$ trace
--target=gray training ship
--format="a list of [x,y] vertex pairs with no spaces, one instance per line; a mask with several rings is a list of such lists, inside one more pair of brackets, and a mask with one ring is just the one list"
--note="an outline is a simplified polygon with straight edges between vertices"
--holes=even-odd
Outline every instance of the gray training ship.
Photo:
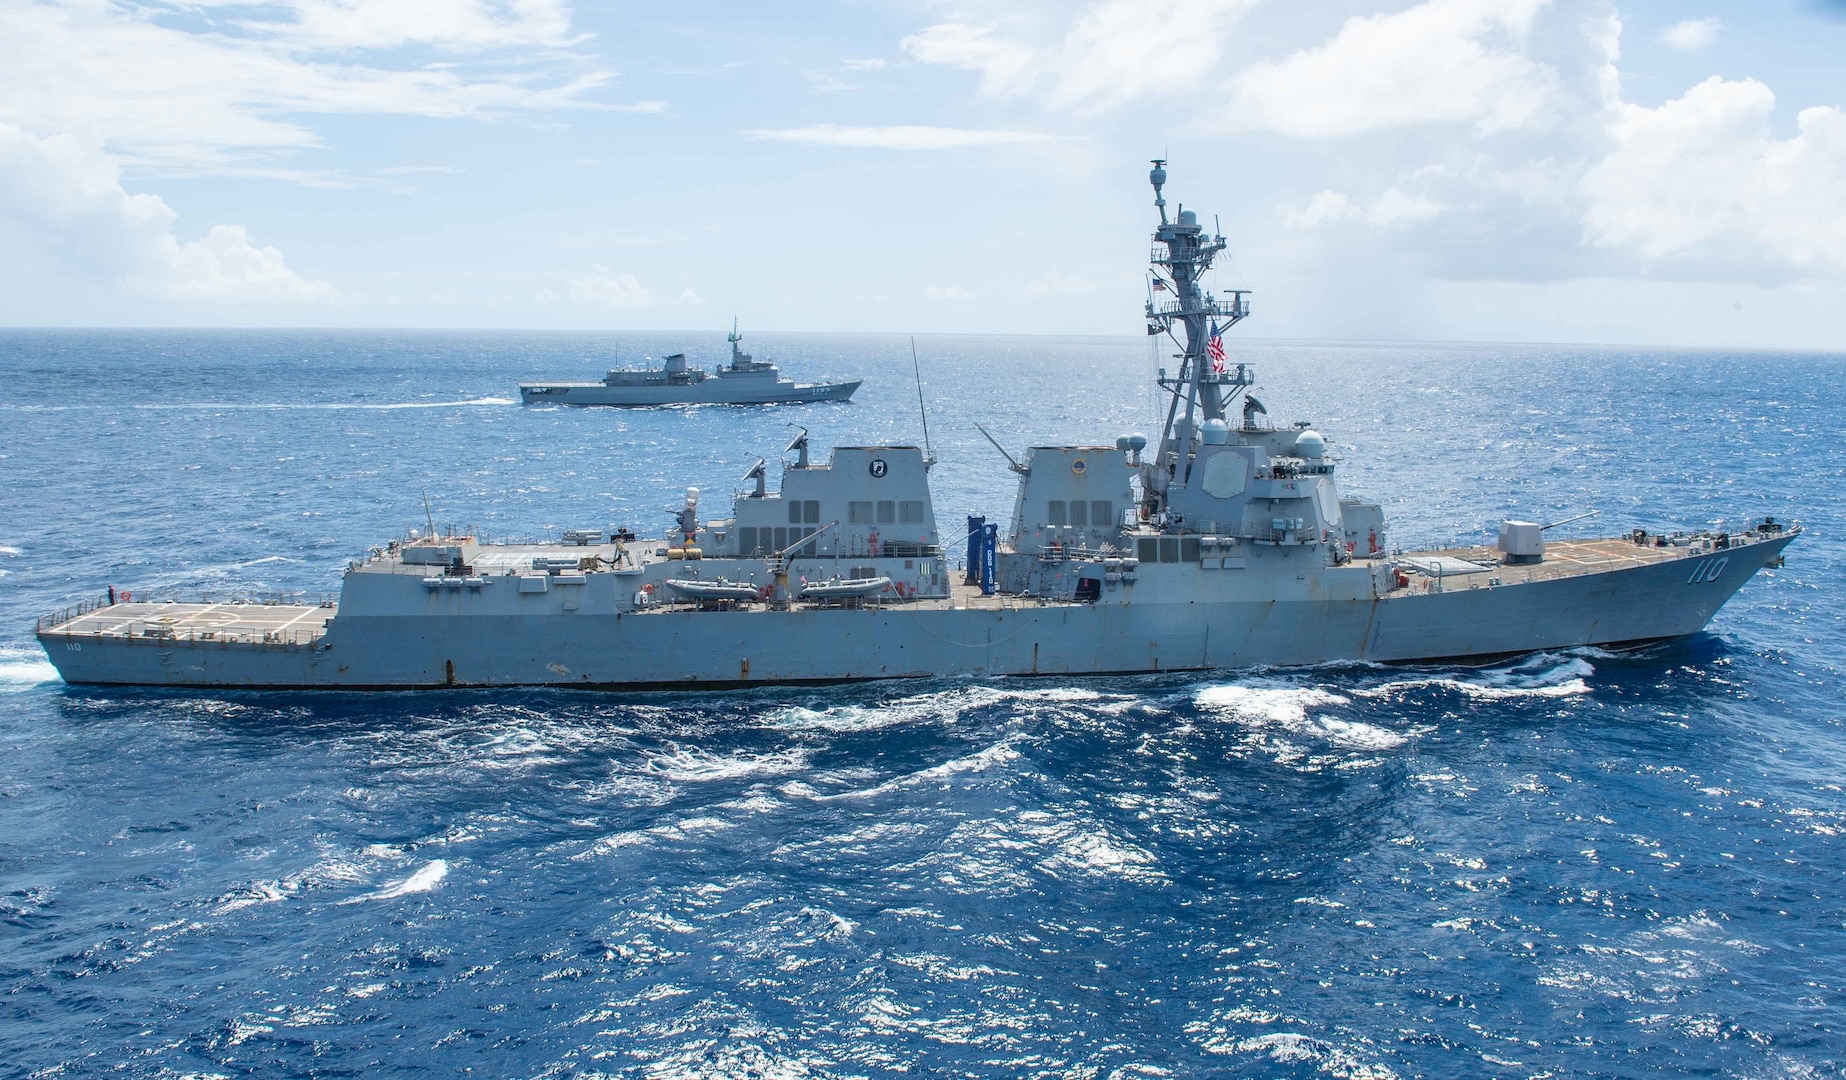
[[[824,462],[810,459],[805,431],[787,450],[778,491],[767,490],[767,464],[759,459],[727,518],[705,518],[696,488],[660,538],[587,529],[546,544],[489,543],[474,535],[407,535],[349,564],[338,601],[317,606],[143,602],[81,605],[39,621],[36,634],[66,682],[194,687],[393,689],[538,685],[609,688],[688,688],[929,676],[1127,673],[1368,660],[1396,662],[1495,656],[1562,647],[1640,643],[1694,633],[1761,567],[1776,565],[1800,528],[1767,520],[1746,529],[1547,542],[1543,524],[1506,521],[1494,546],[1405,552],[1390,549],[1380,504],[1341,495],[1325,439],[1308,425],[1272,426],[1253,397],[1251,368],[1226,361],[1215,332],[1248,316],[1247,294],[1207,295],[1199,280],[1225,245],[1184,208],[1169,221],[1159,161],[1151,174],[1160,216],[1152,262],[1172,300],[1147,305],[1148,330],[1179,342],[1178,369],[1157,379],[1170,399],[1158,444],[1126,435],[1109,444],[1033,446],[1013,466],[1019,481],[1006,529],[977,518],[944,530],[931,503],[928,454],[914,446],[838,446]],[[951,572],[950,556],[966,547],[967,571]]]
[[742,338],[735,325],[727,338],[731,348],[731,362],[710,372],[690,365],[683,353],[670,354],[659,369],[613,369],[599,382],[522,382],[519,387],[523,403],[586,406],[652,406],[694,404],[757,405],[849,400],[862,381],[831,383],[798,383],[782,377],[774,364],[757,360],[740,349]]

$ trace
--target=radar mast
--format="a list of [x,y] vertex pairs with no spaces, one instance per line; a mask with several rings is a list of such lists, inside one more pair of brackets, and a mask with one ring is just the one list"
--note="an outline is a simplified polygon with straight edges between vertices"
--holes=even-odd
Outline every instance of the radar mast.
[[[1227,247],[1223,236],[1206,234],[1193,211],[1180,207],[1174,219],[1168,218],[1163,190],[1167,177],[1164,159],[1155,159],[1149,176],[1161,222],[1154,233],[1150,258],[1155,282],[1146,307],[1148,335],[1166,335],[1183,349],[1173,357],[1181,362],[1175,375],[1162,368],[1157,383],[1171,395],[1156,457],[1144,467],[1145,491],[1155,510],[1164,509],[1168,484],[1185,485],[1200,428],[1206,420],[1224,420],[1226,406],[1254,382],[1254,372],[1246,363],[1230,362],[1214,339],[1249,315],[1248,290],[1226,290],[1226,299],[1213,298],[1200,286],[1216,255]],[[1154,300],[1154,296],[1170,292],[1171,300]],[[1183,341],[1175,332],[1176,326],[1183,330]]]

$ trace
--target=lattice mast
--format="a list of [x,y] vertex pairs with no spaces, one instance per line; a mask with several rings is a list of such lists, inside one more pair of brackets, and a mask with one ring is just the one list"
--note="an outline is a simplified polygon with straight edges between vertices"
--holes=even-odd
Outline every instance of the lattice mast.
[[[1208,351],[1215,328],[1220,334],[1248,316],[1248,290],[1226,290],[1222,300],[1211,297],[1200,284],[1217,254],[1227,247],[1223,235],[1206,235],[1194,212],[1180,207],[1175,220],[1168,219],[1162,190],[1167,178],[1164,160],[1155,159],[1149,176],[1161,222],[1153,235],[1151,255],[1155,278],[1174,298],[1157,302],[1151,292],[1146,311],[1148,334],[1165,335],[1182,347],[1178,372],[1171,377],[1162,367],[1157,383],[1171,394],[1154,468],[1167,470],[1172,482],[1184,484],[1201,424],[1212,419],[1225,420],[1227,405],[1254,382],[1253,370],[1246,364],[1226,361],[1215,364]],[[1175,323],[1183,329],[1184,341],[1174,334]]]

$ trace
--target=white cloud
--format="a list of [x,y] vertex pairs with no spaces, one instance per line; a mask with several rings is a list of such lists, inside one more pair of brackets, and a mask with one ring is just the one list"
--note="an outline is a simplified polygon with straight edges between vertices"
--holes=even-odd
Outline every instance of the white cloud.
[[957,301],[970,300],[974,298],[973,292],[965,287],[957,286],[928,286],[923,291],[926,298],[934,300],[944,300]]
[[1062,141],[1060,136],[1043,133],[996,130],[982,130],[926,126],[853,127],[830,124],[820,124],[801,128],[750,130],[742,133],[745,137],[756,140],[870,149],[919,150],[938,150],[985,146],[1029,144]]
[[979,72],[982,76],[981,91],[988,94],[1024,93],[1037,78],[1038,51],[1030,46],[993,37],[993,27],[977,28],[961,23],[945,23],[932,26],[900,41],[904,51],[919,61]]
[[1670,48],[1683,51],[1697,51],[1709,47],[1716,39],[1718,32],[1723,28],[1721,23],[1715,16],[1697,19],[1685,20],[1675,24],[1662,33],[1660,41]]
[[24,235],[76,272],[111,283],[126,291],[168,300],[199,302],[299,302],[331,298],[335,290],[326,282],[307,280],[288,267],[279,249],[254,243],[242,225],[216,225],[199,240],[181,242],[172,229],[178,215],[157,195],[128,193],[121,184],[119,165],[101,151],[66,134],[40,138],[0,122],[0,212],[16,220]]
[[[385,49],[411,44],[426,44],[452,50],[475,50],[516,45],[563,47],[585,40],[583,36],[570,34],[570,8],[560,0],[509,0],[503,3],[486,0],[287,0],[275,6],[294,16],[288,20],[256,20],[245,17],[236,21],[245,30],[298,47],[337,49]],[[236,0],[226,6],[246,7]]]
[[1001,34],[998,28],[955,21],[936,24],[902,40],[901,48],[918,61],[979,72],[983,94],[1019,95],[1041,91],[1050,107],[1086,113],[1100,112],[1140,100],[1186,91],[1218,68],[1224,36],[1258,0],[1095,0],[1083,8],[1059,40],[1038,46]]
[[[284,152],[318,148],[322,143],[302,117],[315,114],[389,114],[460,118],[593,106],[587,96],[614,76],[558,51],[569,40],[558,22],[565,9],[547,0],[358,3],[308,0],[277,6],[172,2],[110,3],[99,0],[0,0],[0,120],[39,135],[80,131],[129,164],[175,172],[239,171]],[[422,62],[407,46],[441,49],[450,59],[443,63]],[[626,108],[657,112],[660,103],[646,102]]]
[[1797,114],[1798,135],[1778,140],[1770,127],[1776,99],[1768,86],[1754,80],[1728,81],[1714,76],[1654,109],[1618,101],[1611,104],[1613,149],[1582,177],[1584,239],[1595,247],[1628,251],[1647,261],[1707,262],[1720,269],[1778,264],[1801,271],[1846,271],[1846,154],[1846,113],[1834,107],[1810,107]]
[[596,265],[588,275],[569,281],[569,293],[580,301],[598,306],[612,308],[632,308],[652,306],[656,301],[652,293],[631,273],[614,273],[607,266]]
[[1232,130],[1269,130],[1304,138],[1328,138],[1399,126],[1435,123],[1471,123],[1481,134],[1532,125],[1546,113],[1558,91],[1558,73],[1520,52],[1536,15],[1549,0],[1429,0],[1400,13],[1349,18],[1332,40],[1279,61],[1251,65],[1233,80],[1223,122]]
[[681,291],[676,301],[680,306],[699,306],[705,303],[704,299],[694,288],[688,287]]
[[844,59],[841,64],[849,70],[867,72],[885,70],[888,66],[888,61],[879,58]]
[[833,93],[851,91],[862,89],[858,85],[846,82],[830,72],[822,71],[809,71],[804,76],[814,91],[825,93]]
[[1319,192],[1303,205],[1285,204],[1280,208],[1280,216],[1287,227],[1298,230],[1311,230],[1337,224],[1358,223],[1379,227],[1395,227],[1426,222],[1441,214],[1445,208],[1440,202],[1392,187],[1370,202],[1362,205],[1341,192],[1326,190]]
[[1079,274],[1050,270],[1038,279],[1028,283],[1025,288],[1027,295],[1034,296],[1048,296],[1086,294],[1098,291],[1100,286]]

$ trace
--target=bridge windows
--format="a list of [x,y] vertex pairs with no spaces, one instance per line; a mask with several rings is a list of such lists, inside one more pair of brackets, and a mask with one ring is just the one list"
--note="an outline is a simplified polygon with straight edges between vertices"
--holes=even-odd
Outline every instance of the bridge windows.
[[1113,504],[1111,500],[1095,500],[1090,503],[1090,522],[1093,527],[1108,528],[1114,521]]
[[849,501],[848,507],[849,513],[849,523],[856,524],[869,524],[873,522],[873,503],[869,501],[856,501]]
[[788,506],[788,519],[791,524],[818,523],[820,514],[820,504],[818,500],[790,500]]
[[1078,528],[1088,527],[1087,503],[1081,500],[1072,500],[1069,504],[1069,525]]
[[877,523],[886,524],[896,522],[896,502],[892,500],[879,500],[877,504]]
[[925,503],[920,500],[905,500],[899,503],[899,522],[907,524],[922,524],[925,520]]
[[1048,504],[1046,520],[1047,525],[1055,527],[1063,527],[1066,523],[1066,502],[1062,500],[1051,500]]
[[738,531],[739,545],[738,552],[743,556],[749,556],[756,553],[758,541],[758,531],[756,527],[740,527]]

